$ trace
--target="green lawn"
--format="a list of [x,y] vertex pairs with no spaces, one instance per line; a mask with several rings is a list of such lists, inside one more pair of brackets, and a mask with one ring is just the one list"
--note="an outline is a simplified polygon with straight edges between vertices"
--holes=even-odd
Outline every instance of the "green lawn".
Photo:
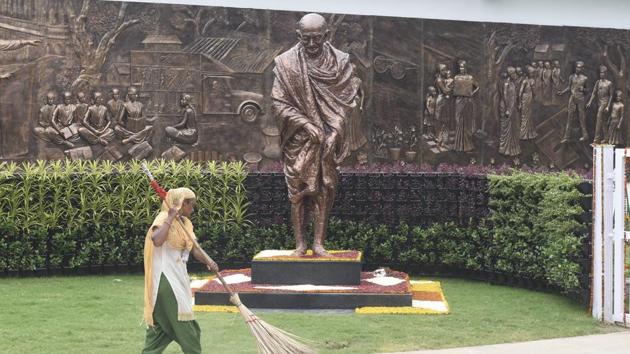
[[[488,344],[612,332],[622,330],[616,327],[602,325],[594,321],[584,309],[560,296],[457,279],[440,279],[453,314],[447,315],[358,315],[351,313],[333,313],[259,312],[261,318],[272,324],[306,338],[314,340],[322,353],[369,353]],[[141,322],[143,283],[142,276],[137,275],[101,276],[0,279],[0,353],[139,353],[142,348],[145,330]],[[197,317],[202,329],[202,345],[206,353],[256,353],[255,344],[239,314],[200,313]],[[179,347],[173,343],[165,353],[179,353]]]

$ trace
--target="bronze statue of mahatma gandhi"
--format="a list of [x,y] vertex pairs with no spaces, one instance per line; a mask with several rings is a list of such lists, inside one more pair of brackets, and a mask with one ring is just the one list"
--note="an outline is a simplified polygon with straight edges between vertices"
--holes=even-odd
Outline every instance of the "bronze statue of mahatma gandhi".
[[291,219],[296,240],[296,248],[294,255],[300,256],[305,254],[307,247],[304,239],[306,226],[311,213],[314,221],[313,254],[320,256],[328,256],[324,244],[328,216],[333,203],[338,182],[338,166],[349,154],[349,145],[345,137],[347,122],[355,107],[360,83],[357,79],[348,54],[333,47],[330,43],[326,20],[320,14],[306,14],[298,23],[297,35],[299,40],[297,44],[275,58],[274,79],[272,91],[272,108],[281,132],[282,159],[291,207]]

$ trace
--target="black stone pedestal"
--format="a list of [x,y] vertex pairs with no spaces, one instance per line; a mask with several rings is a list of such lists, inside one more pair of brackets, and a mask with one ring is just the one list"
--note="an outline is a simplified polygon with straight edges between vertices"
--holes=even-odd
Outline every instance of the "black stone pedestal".
[[252,284],[292,285],[304,284],[321,285],[360,285],[361,262],[332,262],[324,261],[312,262],[290,261],[252,261]]
[[293,285],[305,284],[320,285],[359,285],[362,266],[362,257],[360,252],[354,251],[331,251],[332,257],[325,259],[310,256],[300,257],[263,257],[255,256],[251,263],[252,275],[252,284]]
[[[303,256],[293,256],[292,251],[278,250],[267,250],[259,253],[252,259],[251,269],[225,270],[220,273],[234,292],[238,292],[242,302],[251,308],[290,309],[354,309],[362,307],[408,307],[412,305],[412,296],[407,273],[392,271],[385,278],[372,272],[361,272],[362,264],[362,254],[358,251],[329,251],[329,256],[324,257],[316,256],[309,252]],[[195,292],[195,305],[230,305],[228,293],[218,280],[214,279]]]

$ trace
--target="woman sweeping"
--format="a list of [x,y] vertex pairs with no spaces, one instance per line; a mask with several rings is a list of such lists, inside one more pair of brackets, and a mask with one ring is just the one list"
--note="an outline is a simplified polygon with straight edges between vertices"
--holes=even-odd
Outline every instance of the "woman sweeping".
[[145,346],[142,352],[146,354],[161,353],[173,341],[178,343],[184,353],[201,353],[200,336],[200,327],[194,318],[191,288],[186,264],[190,254],[203,263],[213,272],[219,272],[215,262],[202,256],[202,251],[195,246],[187,236],[186,231],[194,237],[192,221],[188,220],[194,210],[196,199],[194,192],[187,188],[177,188],[169,190],[158,214],[146,235],[144,251],[145,284],[144,297],[144,319],[147,325]]

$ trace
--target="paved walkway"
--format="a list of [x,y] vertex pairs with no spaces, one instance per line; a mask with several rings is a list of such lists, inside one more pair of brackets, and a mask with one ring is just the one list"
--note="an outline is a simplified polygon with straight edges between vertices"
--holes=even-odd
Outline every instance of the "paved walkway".
[[502,354],[506,353],[513,354],[606,354],[626,354],[630,353],[630,330],[616,333],[565,338],[560,338],[527,342],[456,348],[436,350],[426,350],[410,352],[404,354]]

